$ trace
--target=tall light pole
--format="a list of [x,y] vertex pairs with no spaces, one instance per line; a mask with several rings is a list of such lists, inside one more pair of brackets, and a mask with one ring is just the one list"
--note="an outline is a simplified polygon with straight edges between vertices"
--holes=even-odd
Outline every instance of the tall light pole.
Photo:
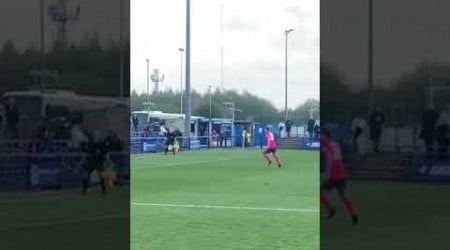
[[209,87],[209,119],[208,134],[210,137],[212,130],[212,95],[211,90],[212,86],[210,84]]
[[220,86],[222,90],[224,87],[224,46],[223,36],[224,30],[224,22],[223,18],[224,6],[223,1],[221,1],[220,8],[220,22],[221,24],[220,31],[221,49],[220,54],[221,52],[220,58],[221,62],[220,77]]
[[155,68],[153,71],[153,73],[150,77],[153,83],[154,82],[155,84],[154,93],[159,94],[160,94],[159,85],[161,83],[164,81],[164,75],[163,73],[160,77],[160,73],[159,69]]
[[183,113],[183,55],[184,49],[182,48],[177,49],[180,51],[180,115],[184,114]]
[[288,92],[288,59],[287,61],[288,53],[288,47],[287,49],[288,41],[288,34],[293,31],[295,30],[293,29],[288,29],[287,31],[286,29],[284,33],[285,37],[285,122],[288,118],[288,97],[287,98]]
[[41,32],[40,40],[41,60],[40,64],[41,76],[40,82],[41,86],[44,86],[44,78],[45,60],[45,23],[44,25],[45,20],[44,1],[45,0],[41,0],[40,3],[40,34]]
[[185,94],[184,98],[185,102],[184,109],[185,107],[185,136],[190,136],[190,131],[191,109],[191,98],[190,93],[191,89],[190,82],[190,56],[191,52],[190,41],[190,0],[186,0],[186,44],[185,48],[186,50],[185,77],[186,77],[185,82]]
[[123,73],[124,67],[124,58],[123,39],[123,18],[124,20],[123,13],[123,9],[124,7],[123,0],[120,0],[120,11],[119,9],[120,18],[119,31],[120,29],[119,36],[119,40],[120,60],[120,97],[123,98],[124,96],[124,71]]
[[149,91],[150,93],[149,88],[149,84],[150,86],[149,81],[149,59],[146,59],[147,67],[147,105],[149,102]]
[[368,79],[369,101],[369,112],[372,112],[373,108],[373,0],[369,0],[368,5],[368,11],[369,11],[368,15],[369,21],[368,19],[369,26],[368,33],[369,31],[368,38]]

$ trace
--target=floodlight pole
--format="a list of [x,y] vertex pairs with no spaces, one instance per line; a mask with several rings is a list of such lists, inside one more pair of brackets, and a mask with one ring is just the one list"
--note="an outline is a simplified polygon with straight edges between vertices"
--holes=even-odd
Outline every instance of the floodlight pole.
[[212,132],[212,103],[211,90],[212,86],[210,84],[209,87],[209,118],[208,135],[210,136]]
[[369,3],[368,15],[369,21],[368,19],[369,27],[368,32],[369,30],[368,39],[368,79],[369,101],[369,112],[372,112],[374,107],[374,102],[373,75],[373,0],[369,0],[368,5]]
[[120,97],[123,98],[124,96],[124,58],[123,39],[123,10],[124,6],[123,4],[123,0],[120,0],[120,11],[119,9],[120,15],[120,24],[119,31],[120,29],[119,37],[119,41],[120,59]]
[[149,103],[149,59],[146,59],[147,67],[147,103]]
[[235,137],[234,139],[235,135],[235,130],[234,132],[235,128],[235,105],[233,101],[231,104],[232,105],[231,109],[232,113],[232,119],[231,134],[232,139],[231,141],[231,145],[232,143],[231,147],[234,147]]
[[[190,57],[191,53],[190,38],[190,0],[186,0],[186,53],[186,61],[185,66],[186,64],[185,75],[186,79],[185,80],[185,93],[184,97],[185,103],[184,108],[185,106],[185,136],[190,136],[190,131],[191,109],[191,98],[190,93],[191,89],[190,82]],[[187,146],[190,147],[190,145]]]
[[46,0],[41,0],[40,3],[40,34],[41,32],[40,40],[41,60],[40,65],[40,69],[42,73],[40,80],[41,87],[42,86],[44,86],[44,77],[43,73],[45,68],[45,20],[44,1]]
[[287,49],[288,41],[288,34],[293,31],[295,30],[293,29],[288,29],[290,30],[285,30],[284,35],[285,33],[285,121],[287,121],[288,117],[288,96],[288,57],[288,47]]
[[177,49],[180,51],[180,114],[182,117],[183,111],[183,55],[184,49],[182,48]]

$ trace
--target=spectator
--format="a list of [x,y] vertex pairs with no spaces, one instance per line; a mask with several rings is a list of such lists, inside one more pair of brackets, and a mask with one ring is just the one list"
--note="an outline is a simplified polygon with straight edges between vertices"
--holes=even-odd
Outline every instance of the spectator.
[[210,136],[210,147],[216,147],[217,145],[217,134],[215,130],[212,130],[212,132]]
[[278,125],[279,130],[279,134],[281,138],[283,138],[282,134],[284,127],[285,129],[285,124],[284,123],[280,121]]
[[220,130],[218,133],[219,141],[220,141],[219,145],[220,143],[220,147],[223,147],[224,135]]
[[75,151],[82,151],[87,145],[89,139],[87,135],[83,130],[79,122],[75,122],[72,126],[71,131],[71,136],[72,146]]
[[250,146],[251,138],[251,134],[252,133],[248,132],[246,134],[246,147],[249,147]]
[[378,107],[377,107],[370,117],[370,139],[372,140],[373,144],[373,148],[374,152],[379,152],[379,148],[380,140],[383,128],[385,121],[385,117],[380,108]]
[[33,130],[31,136],[28,146],[28,152],[33,153],[37,153],[42,151],[42,141],[41,128],[37,128]]
[[6,124],[7,126],[6,121],[7,123],[5,113],[5,108],[0,102],[0,139],[4,138],[6,126]]
[[292,124],[293,124],[291,119],[289,118],[288,118],[285,124],[286,124],[286,130],[288,139],[290,137],[291,127],[292,129]]
[[139,121],[137,117],[137,115],[134,115],[132,118],[133,131],[136,132],[138,132],[138,129]]
[[116,133],[113,131],[109,131],[109,132],[104,141],[106,149],[109,151],[107,152],[118,152],[122,151],[122,144]]
[[14,98],[9,98],[6,106],[6,110],[5,117],[6,115],[7,128],[8,138],[11,139],[17,139],[18,137],[19,114],[19,110],[15,103],[15,102]]
[[307,126],[307,131],[309,135],[309,138],[312,139],[314,134],[315,121],[312,116],[311,118],[310,116],[310,120],[309,118]]
[[427,109],[423,114],[422,119],[422,126],[420,134],[420,139],[424,140],[426,148],[426,152],[430,153],[434,151],[434,146],[436,134],[436,130],[435,130],[439,116],[439,115],[434,109],[432,105],[429,105]]
[[366,122],[363,116],[362,115],[358,115],[353,119],[352,124],[352,130],[353,136],[352,134],[353,144],[355,149],[359,157],[363,158],[367,155],[368,151],[366,145],[367,145],[366,141],[367,135],[366,135],[368,127]]
[[[90,177],[92,173],[95,169],[98,174],[102,174],[104,169],[104,165],[107,155],[107,149],[105,143],[101,140],[100,133],[97,129],[88,137],[87,150],[87,161],[85,165],[84,163],[83,170],[83,194],[87,195],[87,191],[90,185]],[[104,184],[104,177],[102,176],[100,177],[101,181],[101,189],[104,196],[106,191],[106,187]]]
[[54,152],[54,147],[53,140],[54,134],[47,129],[45,129],[43,130],[42,147],[42,151],[45,152]]
[[150,126],[146,126],[144,127],[143,127],[141,135],[141,137],[149,137],[150,135]]
[[437,137],[439,148],[440,153],[444,153],[448,152],[449,141],[450,121],[450,103],[441,113],[437,122],[436,127]]
[[320,121],[318,118],[315,122],[313,131],[314,135],[315,140],[316,139],[319,139],[320,137]]
[[169,129],[168,128],[167,129],[165,125],[161,125],[159,128],[159,136],[166,137],[168,133]]

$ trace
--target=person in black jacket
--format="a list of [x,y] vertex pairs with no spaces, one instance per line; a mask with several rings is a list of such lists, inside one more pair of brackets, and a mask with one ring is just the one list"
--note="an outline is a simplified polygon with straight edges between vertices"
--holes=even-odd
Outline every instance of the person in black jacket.
[[108,152],[119,152],[123,150],[122,144],[116,133],[113,131],[109,131],[108,135],[107,136],[104,141],[105,145],[106,148]]
[[95,131],[94,133],[89,136],[89,141],[86,150],[86,159],[85,163],[83,167],[83,194],[87,194],[88,189],[90,186],[90,177],[92,173],[96,170],[100,177],[100,184],[103,195],[107,194],[106,193],[106,184],[104,179],[101,174],[104,169],[104,164],[106,157],[107,151],[107,147],[104,141],[100,140],[99,134]]
[[17,139],[18,137],[19,114],[19,110],[13,98],[9,98],[7,104],[5,108],[5,113],[7,128],[8,135],[9,139]]
[[381,108],[377,107],[375,111],[371,114],[370,119],[370,137],[373,143],[374,152],[379,152],[379,146],[382,132],[385,121],[385,117],[383,113],[381,112]]
[[174,151],[173,147],[175,144],[177,135],[176,131],[168,131],[167,134],[165,141],[165,154],[166,156],[168,152],[170,149],[173,153],[174,156],[175,154],[175,149]]
[[422,126],[420,134],[420,138],[425,142],[426,150],[426,152],[430,153],[434,151],[434,145],[436,137],[436,129],[435,131],[436,126],[439,116],[438,112],[434,110],[432,106],[430,105],[427,110],[423,113],[422,120]]
[[285,123],[286,129],[287,137],[290,137],[290,134],[293,123],[291,119],[289,118],[288,118]]
[[135,114],[132,118],[132,122],[133,130],[134,132],[138,132],[139,122],[138,118]]
[[309,138],[312,139],[314,135],[314,129],[315,121],[312,117],[308,120],[307,127],[307,131],[309,135]]

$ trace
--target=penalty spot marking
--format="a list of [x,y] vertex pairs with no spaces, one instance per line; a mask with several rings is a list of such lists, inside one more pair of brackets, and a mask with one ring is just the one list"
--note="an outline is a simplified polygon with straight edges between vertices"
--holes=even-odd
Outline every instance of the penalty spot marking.
[[167,207],[190,208],[195,208],[218,209],[222,209],[245,210],[249,210],[272,211],[287,212],[310,213],[316,213],[320,211],[317,209],[306,209],[298,208],[300,209],[290,208],[276,208],[260,207],[256,207],[234,206],[229,206],[207,205],[198,205],[176,204],[172,204],[150,203],[145,203],[133,202],[132,205],[137,206],[144,206],[163,207]]

